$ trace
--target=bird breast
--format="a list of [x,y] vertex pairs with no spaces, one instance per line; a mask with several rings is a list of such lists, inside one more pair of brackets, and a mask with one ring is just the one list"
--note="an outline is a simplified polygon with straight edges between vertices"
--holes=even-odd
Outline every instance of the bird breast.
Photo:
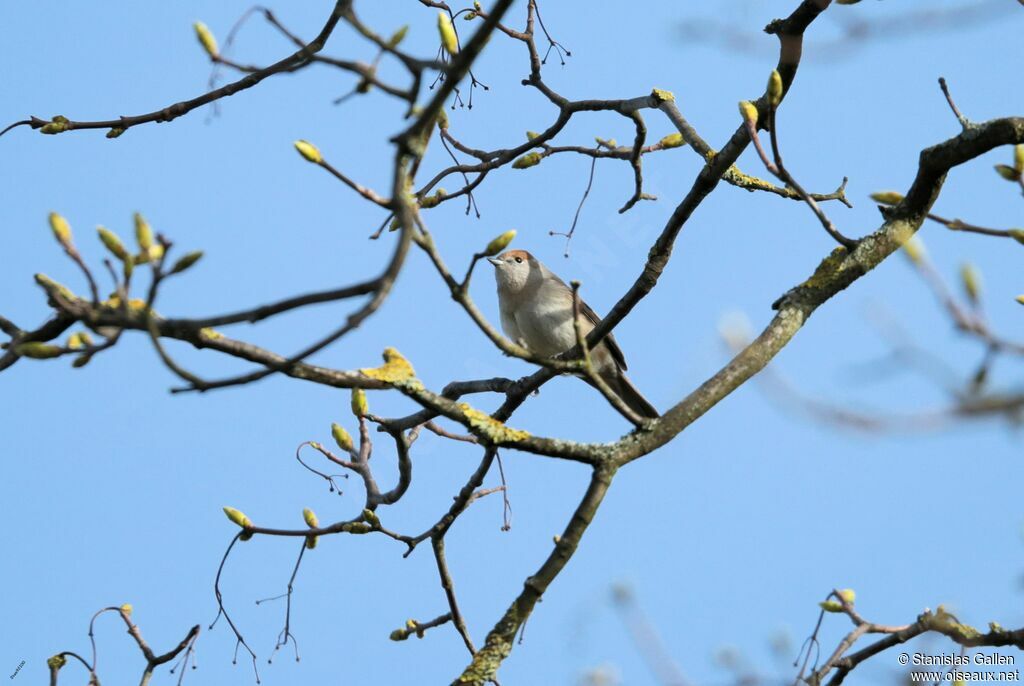
[[[552,357],[569,349],[575,345],[576,341],[575,329],[573,325],[573,306],[571,292],[559,283],[552,286],[543,285],[525,297],[515,310],[515,320],[524,341],[530,350],[545,357]],[[584,322],[583,333],[588,333],[592,328],[589,322]]]

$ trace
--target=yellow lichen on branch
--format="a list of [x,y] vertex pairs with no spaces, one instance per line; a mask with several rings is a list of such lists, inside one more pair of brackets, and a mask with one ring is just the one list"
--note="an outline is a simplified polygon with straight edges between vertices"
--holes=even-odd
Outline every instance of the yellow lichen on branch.
[[468,420],[474,430],[496,444],[519,441],[529,438],[530,434],[526,431],[514,429],[495,419],[466,403],[460,403],[458,406]]
[[411,364],[393,347],[387,347],[383,353],[384,365],[376,368],[364,368],[358,369],[362,374],[376,380],[391,383],[406,381],[415,377],[415,372]]
[[671,102],[675,101],[674,94],[670,91],[662,89],[654,88],[651,93],[651,96],[655,98],[659,102]]

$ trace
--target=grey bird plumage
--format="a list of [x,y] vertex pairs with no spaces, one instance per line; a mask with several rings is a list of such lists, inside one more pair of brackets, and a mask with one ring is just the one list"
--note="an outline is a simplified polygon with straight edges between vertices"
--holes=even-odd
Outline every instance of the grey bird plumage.
[[[500,317],[503,330],[511,339],[538,355],[551,358],[576,346],[576,334],[573,319],[573,297],[571,288],[527,251],[513,250],[488,259],[494,265],[498,289]],[[590,352],[595,371],[622,401],[642,418],[658,418],[658,412],[631,383],[625,374],[627,367],[623,353],[610,333]],[[600,322],[600,318],[586,303],[580,302],[581,332],[586,336]]]

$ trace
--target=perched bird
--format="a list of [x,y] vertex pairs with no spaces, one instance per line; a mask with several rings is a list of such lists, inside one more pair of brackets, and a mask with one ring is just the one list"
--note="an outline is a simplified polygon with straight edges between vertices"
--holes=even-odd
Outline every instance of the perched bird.
[[[574,347],[577,341],[573,318],[573,296],[571,288],[527,251],[512,250],[488,259],[495,267],[501,322],[504,332],[514,341],[540,356],[553,357]],[[631,383],[624,373],[627,367],[623,353],[610,333],[591,352],[591,359],[596,373],[628,407],[643,418],[658,418],[658,412]],[[592,308],[580,301],[581,332],[585,337],[601,321]]]

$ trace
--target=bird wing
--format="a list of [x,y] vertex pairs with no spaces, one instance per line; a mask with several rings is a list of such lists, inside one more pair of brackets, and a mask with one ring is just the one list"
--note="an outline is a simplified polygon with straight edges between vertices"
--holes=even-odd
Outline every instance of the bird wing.
[[[610,333],[604,337],[602,341],[607,347],[613,358],[623,371],[627,370],[627,365],[622,351],[615,339],[613,334]],[[596,327],[602,320],[591,307],[586,302],[581,300],[580,304],[581,314]]]
[[[620,369],[624,371],[628,369],[622,350],[618,345],[612,333],[608,333],[602,340]],[[581,314],[595,327],[601,322],[601,318],[581,297],[580,302]],[[566,290],[571,304],[572,300],[571,288],[559,277],[545,268],[546,274],[552,278]]]

